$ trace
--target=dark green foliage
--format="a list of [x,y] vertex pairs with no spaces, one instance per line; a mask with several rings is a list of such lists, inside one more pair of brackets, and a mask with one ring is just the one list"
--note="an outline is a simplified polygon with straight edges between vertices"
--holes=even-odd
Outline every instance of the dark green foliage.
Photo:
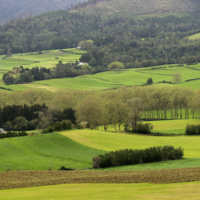
[[62,129],[64,130],[68,130],[72,129],[72,122],[69,120],[65,120],[61,122],[62,124]]
[[6,133],[0,134],[0,137],[1,139],[6,138],[18,137],[23,136],[28,136],[28,133],[24,132],[26,131],[18,132],[9,131]]
[[61,166],[59,170],[72,171],[75,169],[69,168],[64,167],[66,166],[62,166],[62,168]]
[[185,130],[186,135],[200,135],[200,125],[189,125],[189,123],[186,127],[186,132]]
[[136,132],[138,133],[149,134],[151,133],[151,130],[153,130],[153,125],[151,123],[147,123],[143,124],[142,123],[138,123],[136,128]]
[[152,78],[148,78],[147,83],[147,85],[152,85],[153,83],[153,79]]
[[146,163],[163,161],[168,160],[174,160],[183,158],[184,152],[182,148],[176,148],[172,146],[160,146],[156,147],[153,147],[142,150],[125,149],[125,150],[114,151],[107,153],[103,155],[100,155],[94,158],[93,159],[93,168],[103,168],[115,166],[130,165],[132,165],[142,163]]
[[3,128],[8,131],[13,129],[17,131],[26,130],[32,130],[36,128],[37,124],[38,112],[40,111],[42,112],[46,110],[47,108],[48,107],[44,104],[42,105],[36,104],[31,106],[27,106],[25,103],[22,107],[22,105],[18,105],[6,106],[2,109],[0,107],[0,127],[4,127]]
[[52,133],[54,130],[53,126],[51,126],[46,129],[48,133]]
[[56,122],[53,126],[54,130],[57,131],[61,131],[62,129],[62,123],[60,122]]

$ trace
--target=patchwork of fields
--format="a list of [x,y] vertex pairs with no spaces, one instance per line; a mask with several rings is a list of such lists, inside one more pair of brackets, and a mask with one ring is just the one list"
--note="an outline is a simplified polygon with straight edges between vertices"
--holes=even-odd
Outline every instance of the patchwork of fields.
[[[3,73],[4,73],[10,70],[14,67],[17,67],[22,65],[26,68],[39,67],[53,68],[61,59],[63,63],[74,62],[80,58],[81,54],[85,53],[85,51],[78,50],[74,49],[65,49],[64,52],[58,51],[58,50],[43,52],[43,54],[33,53],[33,55],[29,54],[16,54],[9,58],[3,59],[0,56],[0,86],[10,89],[15,90],[22,90],[32,88],[40,88],[47,89],[53,91],[60,89],[97,90],[102,90],[112,88],[118,88],[124,86],[143,85],[150,77],[154,80],[154,85],[158,85],[162,86],[164,85],[173,86],[188,87],[192,88],[196,90],[199,89],[200,77],[200,64],[186,66],[169,65],[146,68],[134,69],[128,69],[121,71],[109,71],[100,73],[93,75],[84,75],[79,77],[73,78],[54,79],[34,82],[32,83],[20,85],[14,85],[6,86],[2,80]],[[173,73],[179,73],[181,77],[181,82],[177,84],[161,83],[164,81],[168,82],[173,80]]]

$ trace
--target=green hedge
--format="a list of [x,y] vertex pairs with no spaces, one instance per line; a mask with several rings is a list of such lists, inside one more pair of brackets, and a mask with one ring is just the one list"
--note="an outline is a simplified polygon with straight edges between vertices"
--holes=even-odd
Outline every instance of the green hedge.
[[114,151],[107,153],[103,155],[100,155],[94,158],[93,159],[93,168],[103,168],[115,166],[130,165],[132,165],[142,163],[146,163],[163,161],[168,160],[174,160],[183,158],[184,152],[182,148],[176,148],[172,146],[160,146],[156,147],[153,147],[142,150],[124,149],[125,150]]
[[200,125],[187,125],[186,128],[186,132],[185,130],[186,135],[200,135]]
[[18,132],[13,132],[9,131],[6,133],[1,133],[0,136],[1,139],[6,138],[17,137],[24,136],[28,136],[28,133],[24,132],[26,131]]

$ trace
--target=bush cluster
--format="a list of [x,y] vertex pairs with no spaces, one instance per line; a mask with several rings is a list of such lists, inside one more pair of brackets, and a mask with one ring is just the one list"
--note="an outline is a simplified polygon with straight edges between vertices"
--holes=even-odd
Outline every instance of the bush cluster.
[[[150,134],[153,129],[153,125],[151,123],[147,123],[143,124],[144,123],[138,123],[136,127],[136,128],[137,129],[132,132],[146,134]],[[130,125],[128,124],[124,124],[124,130],[126,131],[130,131]]]
[[183,157],[184,153],[183,149],[180,147],[181,148],[176,148],[172,146],[160,146],[156,147],[153,147],[142,150],[124,149],[125,150],[114,151],[107,153],[103,155],[100,155],[94,158],[93,159],[93,168],[103,168],[115,166],[130,165],[132,165],[142,163],[159,162],[157,161],[173,160],[180,159]]
[[72,122],[69,120],[64,120],[61,122],[57,122],[52,126],[48,127],[48,128],[43,130],[43,133],[52,133],[54,131],[68,130],[72,129]]
[[28,133],[24,132],[26,131],[18,132],[13,132],[9,131],[6,133],[1,133],[0,136],[1,139],[4,138],[18,137],[23,136],[28,136]]
[[200,135],[200,125],[187,125],[186,128],[186,132],[185,130],[186,135]]

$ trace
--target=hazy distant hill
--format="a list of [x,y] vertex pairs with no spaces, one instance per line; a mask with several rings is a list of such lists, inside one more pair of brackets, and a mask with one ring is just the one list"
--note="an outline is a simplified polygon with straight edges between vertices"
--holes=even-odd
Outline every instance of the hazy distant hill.
[[88,3],[84,2],[85,3],[80,3],[72,9],[78,10],[76,9],[82,9],[87,13],[94,14],[101,14],[106,13],[110,14],[115,13],[123,13],[140,14],[144,14],[161,13],[166,12],[187,11],[191,11],[195,10],[198,6],[197,5],[199,4],[199,0],[122,0],[89,0]]
[[72,5],[70,4],[77,4],[78,2],[82,2],[87,0],[33,0],[1,0],[0,11],[0,24],[7,22],[11,16],[12,17],[17,18],[17,17],[27,15],[30,13],[32,13],[32,15],[36,15],[47,12],[57,10],[66,9]]

